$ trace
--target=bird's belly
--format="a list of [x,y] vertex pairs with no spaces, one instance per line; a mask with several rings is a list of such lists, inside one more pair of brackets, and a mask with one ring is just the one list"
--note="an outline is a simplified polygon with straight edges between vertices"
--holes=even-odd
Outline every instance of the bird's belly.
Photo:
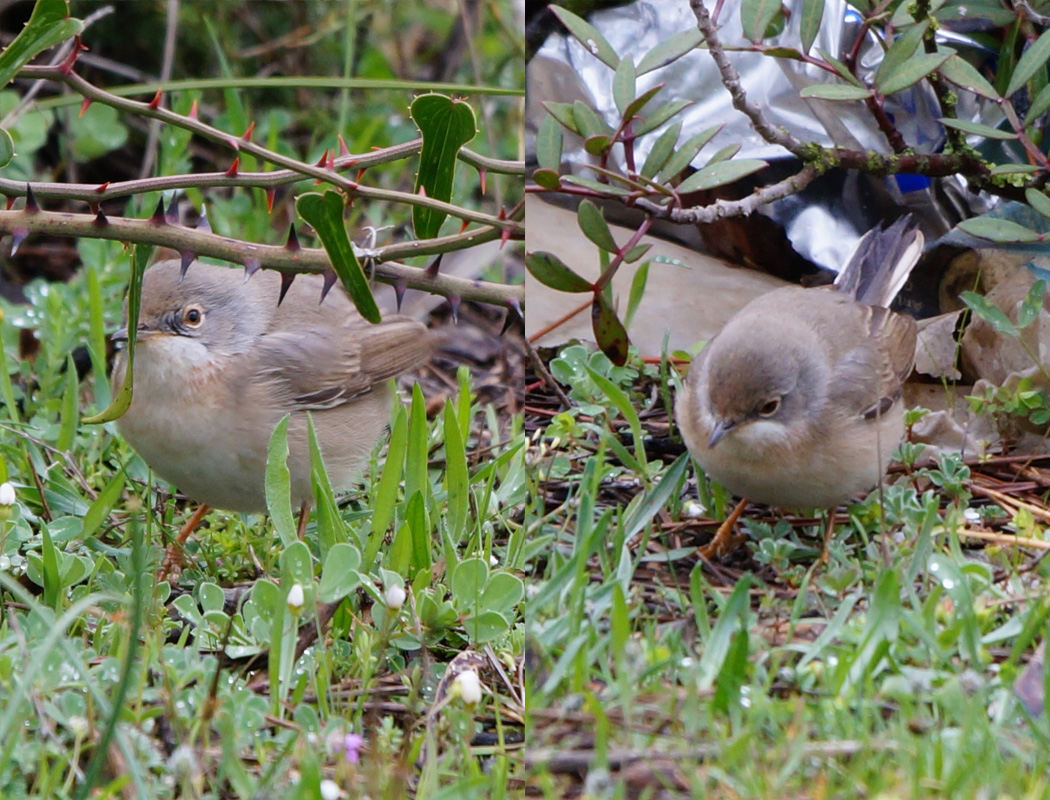
[[870,490],[878,484],[903,433],[902,409],[899,403],[879,421],[867,424],[845,447],[841,441],[826,440],[816,446],[792,448],[789,443],[772,443],[764,449],[753,442],[735,440],[733,436],[727,437],[713,448],[695,448],[694,455],[709,476],[739,496],[767,505],[789,508],[832,508],[844,502],[854,495]]

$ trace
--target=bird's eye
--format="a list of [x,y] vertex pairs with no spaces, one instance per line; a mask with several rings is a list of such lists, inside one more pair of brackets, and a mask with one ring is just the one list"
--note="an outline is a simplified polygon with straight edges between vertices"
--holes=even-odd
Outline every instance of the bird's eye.
[[185,325],[193,328],[197,328],[202,324],[204,317],[204,310],[199,306],[195,305],[191,305],[182,310],[182,321]]
[[760,417],[769,417],[774,415],[778,411],[780,404],[780,398],[775,398],[766,402],[758,408],[757,412]]

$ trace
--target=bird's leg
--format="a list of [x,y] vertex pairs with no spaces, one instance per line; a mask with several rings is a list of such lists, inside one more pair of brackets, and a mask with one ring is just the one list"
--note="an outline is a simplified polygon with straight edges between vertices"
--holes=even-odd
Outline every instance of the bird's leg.
[[184,551],[184,544],[193,532],[199,525],[203,518],[211,509],[207,504],[201,504],[187,522],[183,525],[175,539],[169,546],[166,552],[158,574],[158,580],[169,580],[173,585],[177,582],[182,565],[182,555]]
[[300,541],[304,540],[309,515],[310,505],[309,501],[304,501],[301,505],[297,531],[297,536]]
[[697,549],[699,554],[704,560],[709,560],[713,557],[721,557],[729,554],[734,551],[738,543],[734,541],[732,534],[733,528],[741,516],[748,501],[742,498],[739,503],[730,514],[718,528],[713,539],[707,544]]

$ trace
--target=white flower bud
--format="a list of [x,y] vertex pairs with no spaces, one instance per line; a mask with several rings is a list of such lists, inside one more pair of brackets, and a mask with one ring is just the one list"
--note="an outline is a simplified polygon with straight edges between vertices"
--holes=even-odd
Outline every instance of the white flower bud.
[[9,482],[0,483],[0,505],[5,506],[13,506],[16,502],[16,493],[14,487]]
[[299,613],[302,609],[305,601],[304,590],[301,584],[296,583],[291,588],[288,593],[286,601],[289,609],[293,614]]
[[384,596],[384,601],[387,608],[393,611],[397,611],[401,609],[405,602],[407,595],[404,589],[400,586],[393,584],[386,588]]
[[339,800],[346,797],[346,794],[335,781],[328,779],[320,781],[320,797],[324,800]]
[[458,674],[453,682],[459,687],[459,695],[465,705],[474,705],[481,701],[482,693],[482,686],[477,672],[468,669]]

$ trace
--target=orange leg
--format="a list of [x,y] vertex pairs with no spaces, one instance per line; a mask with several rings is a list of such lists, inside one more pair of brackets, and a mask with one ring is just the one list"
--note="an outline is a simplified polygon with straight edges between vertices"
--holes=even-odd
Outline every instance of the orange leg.
[[203,518],[211,509],[207,504],[201,504],[192,516],[184,525],[168,549],[163,560],[158,576],[158,580],[167,580],[174,585],[177,581],[182,565],[182,555],[184,551],[184,544],[193,532],[199,525]]
[[310,505],[309,501],[304,501],[301,506],[297,530],[297,536],[300,541],[304,540],[309,515]]
[[826,566],[829,562],[829,550],[830,544],[833,538],[834,530],[834,509],[827,510],[827,516],[823,547],[821,555],[816,563],[819,566]]
[[718,529],[713,539],[707,544],[697,549],[699,554],[705,560],[727,555],[733,552],[738,544],[732,535],[733,529],[743,512],[748,500],[742,499]]

